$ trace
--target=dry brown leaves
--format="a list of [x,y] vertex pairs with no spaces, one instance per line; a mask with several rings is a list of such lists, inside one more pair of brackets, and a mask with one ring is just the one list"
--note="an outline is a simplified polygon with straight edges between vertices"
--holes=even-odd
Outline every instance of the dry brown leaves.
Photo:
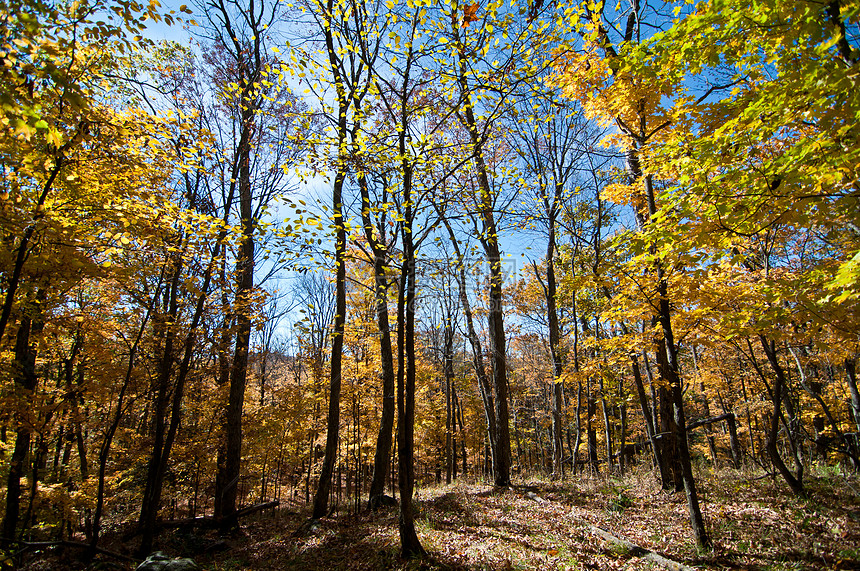
[[854,475],[819,473],[807,476],[810,499],[794,498],[780,482],[737,471],[697,474],[703,511],[715,546],[713,552],[697,553],[691,536],[684,493],[664,493],[651,472],[642,467],[622,478],[578,476],[563,482],[533,481],[513,489],[497,489],[481,484],[461,484],[421,489],[416,501],[418,535],[429,556],[421,561],[400,559],[396,509],[323,519],[313,533],[300,539],[291,535],[308,517],[302,509],[245,519],[241,534],[226,539],[226,550],[215,553],[188,553],[193,538],[201,546],[219,539],[214,533],[196,536],[164,535],[160,547],[170,554],[192,556],[206,570],[301,570],[448,569],[452,570],[507,569],[587,570],[660,569],[657,565],[591,533],[591,524],[680,563],[701,569],[766,570],[787,569],[860,569],[860,484]]

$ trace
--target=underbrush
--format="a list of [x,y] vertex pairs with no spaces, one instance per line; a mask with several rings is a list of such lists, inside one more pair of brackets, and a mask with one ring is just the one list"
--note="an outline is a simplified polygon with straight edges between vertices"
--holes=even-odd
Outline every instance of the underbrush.
[[[158,548],[173,556],[193,557],[203,569],[225,570],[451,569],[636,569],[659,568],[654,562],[642,559],[649,551],[698,569],[860,569],[860,484],[856,476],[828,468],[811,470],[806,479],[808,497],[794,497],[780,481],[756,471],[697,468],[697,483],[703,512],[714,546],[713,551],[698,553],[692,538],[684,493],[665,493],[648,467],[639,466],[624,475],[578,476],[562,480],[522,479],[509,489],[498,489],[483,481],[419,488],[416,497],[416,529],[429,557],[418,560],[402,560],[399,556],[398,514],[396,508],[323,519],[315,530],[301,538],[292,535],[309,516],[303,505],[246,518],[240,532],[223,538],[213,531],[169,532],[159,536]],[[26,569],[80,569],[73,553],[47,550],[26,559]],[[129,554],[134,546],[117,536],[107,537],[105,547]],[[105,558],[96,568],[131,568]],[[630,544],[610,540],[613,536]]]

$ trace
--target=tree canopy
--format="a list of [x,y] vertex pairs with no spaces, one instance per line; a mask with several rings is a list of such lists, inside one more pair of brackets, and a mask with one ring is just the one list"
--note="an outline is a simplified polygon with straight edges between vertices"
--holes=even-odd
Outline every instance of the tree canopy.
[[[399,555],[432,559],[440,548],[427,544],[420,492],[429,485],[487,481],[502,495],[538,477],[559,486],[639,474],[656,489],[684,491],[692,545],[719,560],[726,533],[701,495],[715,473],[770,475],[774,489],[805,502],[820,492],[815,476],[841,464],[845,483],[860,469],[860,394],[855,373],[860,344],[860,6],[856,0],[649,2],[441,1],[201,1],[190,7],[122,0],[12,1],[0,7],[0,445],[3,498],[0,565],[25,565],[32,550],[70,549],[83,562],[131,554],[140,561],[165,542],[166,529],[215,529],[227,535],[252,514],[274,507],[307,517],[295,537],[312,536],[327,521],[398,505]],[[172,41],[153,36],[151,24],[176,30]]]

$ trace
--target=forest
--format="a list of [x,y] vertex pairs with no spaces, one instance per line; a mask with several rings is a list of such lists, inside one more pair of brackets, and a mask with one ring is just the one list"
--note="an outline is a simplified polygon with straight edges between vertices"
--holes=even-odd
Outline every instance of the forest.
[[155,0],[5,0],[0,15],[0,569],[152,569],[189,557],[205,569],[860,569],[860,399],[856,371],[860,341],[860,0],[322,0],[194,0],[186,6]]

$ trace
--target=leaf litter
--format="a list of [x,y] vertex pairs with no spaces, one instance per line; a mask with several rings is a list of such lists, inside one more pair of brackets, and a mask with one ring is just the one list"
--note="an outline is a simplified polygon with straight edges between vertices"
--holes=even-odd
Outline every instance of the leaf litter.
[[[309,517],[304,505],[289,506],[278,511],[246,518],[239,533],[223,539],[214,532],[172,532],[161,535],[158,547],[172,556],[192,556],[202,569],[219,570],[499,570],[522,569],[571,570],[616,570],[661,569],[667,568],[643,557],[647,550],[691,569],[762,570],[860,570],[860,488],[857,476],[823,472],[807,475],[808,499],[792,497],[781,482],[743,471],[725,470],[714,473],[701,469],[697,477],[702,508],[715,549],[699,553],[691,535],[684,493],[663,492],[651,472],[642,466],[621,477],[579,475],[562,481],[534,479],[504,490],[480,483],[462,483],[421,488],[416,495],[416,530],[429,557],[405,561],[400,558],[397,508],[354,514],[339,513],[321,520],[312,533],[300,538],[292,535]],[[30,561],[29,569],[63,568],[58,560]],[[192,545],[221,545],[218,551],[191,552]],[[594,526],[629,544],[610,541],[594,532]]]

